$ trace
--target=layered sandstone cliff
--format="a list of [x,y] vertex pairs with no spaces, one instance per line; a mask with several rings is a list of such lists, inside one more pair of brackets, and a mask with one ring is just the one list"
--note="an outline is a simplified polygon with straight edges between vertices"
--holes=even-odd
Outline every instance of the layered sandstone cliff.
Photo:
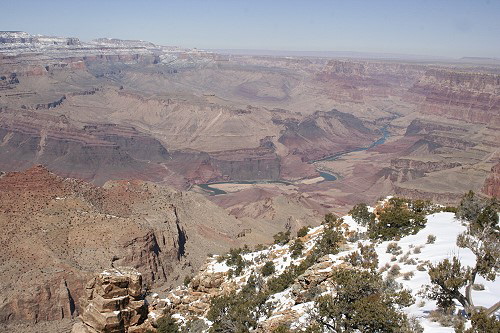
[[496,74],[479,73],[475,72],[456,71],[441,69],[430,69],[413,86],[409,91],[413,95],[412,99],[419,105],[419,111],[428,114],[442,116],[474,123],[486,124],[496,127],[500,127],[500,76]]

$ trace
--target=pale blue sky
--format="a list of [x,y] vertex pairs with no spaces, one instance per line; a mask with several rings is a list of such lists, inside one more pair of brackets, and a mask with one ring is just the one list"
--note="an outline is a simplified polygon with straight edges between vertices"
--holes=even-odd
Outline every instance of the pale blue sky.
[[391,0],[352,0],[348,1],[322,0],[232,0],[192,0],[162,1],[146,0],[140,1],[118,0],[0,0],[0,30],[20,30],[35,34],[40,34],[78,37],[85,41],[100,37],[111,37],[127,39],[141,39],[164,45],[177,45],[182,47],[319,51],[346,51],[414,54],[457,57],[468,56],[500,57],[500,0]]

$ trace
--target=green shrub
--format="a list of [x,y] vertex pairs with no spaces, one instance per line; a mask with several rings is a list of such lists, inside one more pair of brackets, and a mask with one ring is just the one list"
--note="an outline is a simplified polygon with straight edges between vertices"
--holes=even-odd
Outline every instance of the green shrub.
[[309,230],[309,226],[305,226],[301,228],[297,231],[297,237],[302,237],[306,236]]
[[326,214],[322,223],[323,224],[330,224],[336,222],[339,218],[338,216],[332,213],[327,213],[329,214]]
[[184,278],[183,284],[187,287],[191,281],[192,280],[192,276],[188,275],[187,274]]
[[425,215],[427,211],[424,204],[416,204],[410,200],[395,197],[390,199],[389,199],[384,208],[379,211],[378,221],[375,222],[369,225],[369,234],[370,238],[375,239],[389,240],[399,238],[411,234],[415,234],[420,230],[425,227],[426,221]]
[[166,313],[165,315],[157,320],[157,332],[160,333],[172,333],[177,332],[179,331],[179,327],[177,323],[172,317],[170,313]]
[[236,249],[230,249],[229,253],[226,256],[226,264],[229,266],[235,267],[234,272],[235,275],[238,276],[241,274],[247,263],[246,262],[243,258],[241,254],[245,252],[245,248],[238,248]]
[[357,267],[361,267],[366,269],[375,270],[378,266],[378,256],[376,252],[373,244],[364,246],[362,243],[358,243],[358,247],[359,251],[355,251],[350,254],[345,258],[352,266]]
[[460,333],[472,333],[495,332],[500,332],[500,320],[494,315],[489,315],[483,310],[473,313],[471,317],[471,327],[466,330],[463,321],[460,321],[455,327],[455,332]]
[[459,219],[469,221],[474,221],[479,215],[487,203],[478,196],[477,197],[473,191],[469,191],[468,193],[464,195],[459,205],[456,210],[456,217]]
[[302,253],[304,246],[303,242],[299,239],[297,238],[294,242],[290,249],[291,251],[291,256],[292,258],[296,258],[303,254]]
[[374,214],[369,212],[367,205],[364,203],[360,203],[356,205],[347,213],[351,215],[355,222],[359,223],[361,225],[366,226],[374,222],[375,216]]
[[342,221],[341,219],[337,219],[326,224],[321,237],[317,242],[313,250],[314,255],[318,258],[327,254],[337,254],[339,251],[339,246],[346,241],[340,228]]
[[409,326],[407,316],[397,308],[413,304],[413,299],[408,291],[394,292],[386,290],[379,274],[373,272],[344,269],[335,271],[332,277],[334,284],[342,287],[337,289],[335,294],[320,297],[316,303],[318,314],[317,322],[320,326],[324,326],[328,331],[339,332],[400,332],[400,327]]
[[262,275],[266,277],[272,275],[275,271],[275,266],[273,262],[271,261],[267,261],[262,268],[262,272],[261,270]]
[[289,230],[285,232],[280,232],[276,234],[273,236],[274,240],[274,244],[283,245],[287,244],[290,240],[290,232]]
[[386,249],[386,253],[390,253],[397,256],[398,255],[402,254],[402,250],[400,246],[395,242],[392,242],[388,244]]
[[432,235],[428,235],[427,239],[426,244],[434,244],[436,239],[436,236],[431,234]]
[[401,269],[399,265],[395,264],[389,269],[388,274],[390,276],[397,277],[399,274]]

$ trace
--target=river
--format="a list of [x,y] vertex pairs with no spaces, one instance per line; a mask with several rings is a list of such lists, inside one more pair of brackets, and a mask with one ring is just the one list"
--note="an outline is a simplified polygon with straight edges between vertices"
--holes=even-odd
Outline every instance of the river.
[[[281,180],[274,181],[231,181],[217,182],[202,184],[198,184],[198,186],[209,193],[209,195],[216,195],[227,194],[227,192],[218,188],[211,186],[219,184],[269,184],[276,183],[288,185],[293,185],[293,183]],[[327,156],[320,159],[312,161],[308,163],[315,164],[318,162],[325,161],[333,161],[347,154],[360,151],[364,151],[385,143],[385,142],[389,136],[389,133],[387,129],[387,125],[380,129],[383,135],[382,137],[372,143],[367,147],[361,147]],[[327,172],[323,170],[317,169],[320,176],[323,177],[324,181],[333,181],[337,180],[337,176],[331,173]]]

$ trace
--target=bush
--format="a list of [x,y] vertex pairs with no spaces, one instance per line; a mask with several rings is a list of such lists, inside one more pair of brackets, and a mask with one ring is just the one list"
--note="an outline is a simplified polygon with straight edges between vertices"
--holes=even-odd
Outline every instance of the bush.
[[375,222],[369,225],[369,234],[370,238],[375,239],[389,240],[399,238],[406,235],[415,234],[425,226],[426,222],[426,218],[425,216],[427,209],[421,207],[422,205],[406,199],[398,198],[395,197],[388,200],[384,207],[379,211],[378,222]]
[[407,265],[417,265],[417,261],[413,258],[408,258],[404,263]]
[[382,273],[388,270],[391,266],[389,263],[387,263],[379,269],[379,273]]
[[395,264],[389,269],[388,274],[389,275],[395,277],[399,275],[401,269],[399,265]]
[[436,239],[436,236],[431,234],[432,235],[428,235],[427,239],[426,244],[434,244]]
[[290,240],[290,231],[285,231],[287,232],[280,232],[276,234],[273,236],[274,240],[274,244],[283,245],[287,244]]
[[305,226],[301,228],[297,231],[297,237],[302,237],[306,236],[309,230],[309,226]]
[[378,266],[378,256],[376,252],[373,244],[364,246],[361,242],[357,244],[359,251],[352,252],[344,259],[349,262],[352,266],[356,267],[360,267],[374,271],[375,271]]
[[328,224],[330,224],[336,222],[339,218],[338,216],[332,213],[327,213],[329,214],[326,214],[322,223],[323,225]]
[[208,332],[248,332],[252,329],[256,328],[257,324],[256,314],[252,312],[255,299],[248,295],[243,294],[242,292],[238,293],[234,292],[230,293],[230,294],[212,298],[210,308],[207,315],[208,319],[213,322],[213,325]]
[[292,258],[296,258],[303,254],[302,253],[302,252],[304,248],[304,244],[303,243],[300,239],[296,239],[290,249],[291,251],[291,256]]
[[461,318],[453,314],[453,311],[450,310],[446,311],[442,310],[444,309],[439,309],[430,312],[428,317],[431,321],[436,322],[437,322],[441,325],[447,327],[452,327],[457,325],[461,320]]
[[[334,295],[323,296],[318,299],[316,306],[318,310],[317,319],[318,324],[328,327],[327,331],[342,332],[399,332],[401,327],[409,326],[406,315],[397,308],[412,305],[413,299],[407,291],[393,293],[386,290],[379,274],[373,272],[344,269],[333,272],[332,280],[335,285],[341,286]],[[333,327],[325,323],[335,323]]]
[[403,327],[402,330],[403,333],[422,333],[424,332],[424,328],[423,327],[417,319],[413,317],[410,317],[408,321],[408,325],[407,327]]
[[226,264],[229,266],[235,267],[234,272],[235,276],[239,276],[242,272],[247,263],[246,262],[243,258],[241,254],[245,251],[245,248],[240,248],[238,249],[230,249],[230,250],[227,256],[226,254],[227,259],[226,260]]
[[424,264],[421,264],[417,265],[416,269],[419,271],[425,271],[427,270],[425,265]]
[[479,215],[485,206],[485,202],[472,191],[470,191],[464,195],[459,205],[456,210],[456,214],[455,214],[458,219],[469,221],[474,221]]
[[184,278],[183,284],[187,287],[191,281],[192,280],[192,276],[188,275],[187,274]]
[[275,266],[273,262],[271,261],[267,261],[262,268],[262,275],[266,277],[272,275],[275,271]]
[[175,320],[172,318],[170,313],[166,313],[165,316],[162,317],[157,320],[157,332],[160,333],[172,333],[176,332],[177,333],[179,331],[179,327]]
[[396,242],[392,242],[387,245],[386,253],[390,253],[394,255],[400,255],[402,252],[401,248]]
[[471,327],[466,330],[463,321],[460,321],[455,327],[455,332],[460,333],[472,333],[495,332],[500,332],[500,320],[494,315],[490,316],[483,311],[479,311],[472,314],[471,319]]
[[350,216],[351,215],[355,222],[356,222],[363,226],[367,226],[373,222],[375,218],[374,214],[369,212],[368,209],[367,205],[365,203],[361,203],[356,205],[348,212]]
[[337,254],[339,251],[339,246],[346,241],[341,230],[340,232],[340,226],[343,222],[342,219],[335,219],[326,224],[324,229],[323,234],[319,240],[316,244],[313,250],[313,254],[318,258],[327,254]]
[[445,206],[440,209],[440,211],[445,212],[449,212],[456,213],[457,211],[457,207],[451,206]]

